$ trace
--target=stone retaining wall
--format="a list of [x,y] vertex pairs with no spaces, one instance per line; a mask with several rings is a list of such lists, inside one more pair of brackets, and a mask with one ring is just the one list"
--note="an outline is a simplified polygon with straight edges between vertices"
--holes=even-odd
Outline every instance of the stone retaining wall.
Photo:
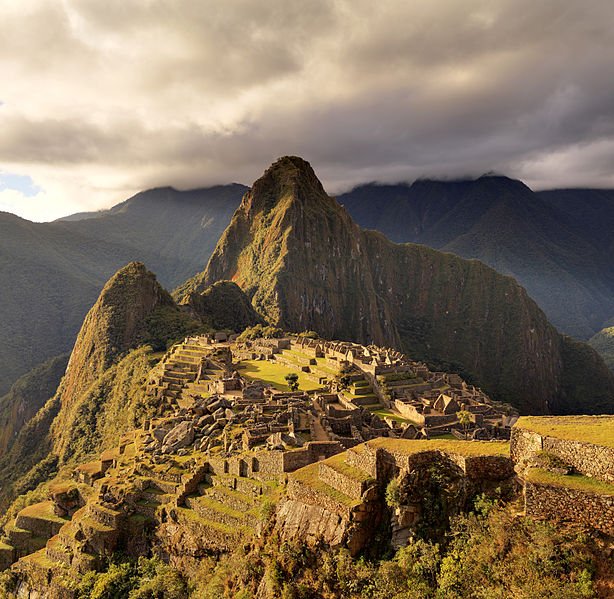
[[310,486],[291,478],[288,480],[287,491],[288,498],[301,502],[305,504],[318,506],[336,515],[349,521],[351,517],[351,508],[337,501],[328,495],[324,493],[319,492]]
[[589,526],[609,535],[614,535],[614,495],[603,495],[590,493],[564,487],[533,483],[525,480],[525,508],[527,516],[552,520],[577,522]]
[[566,440],[542,435],[525,429],[514,427],[511,433],[511,444],[510,448],[512,460],[516,463],[528,460],[541,450],[546,451],[557,456],[566,463],[574,467],[576,471],[585,475],[599,479],[606,482],[614,482],[614,448],[577,441]]
[[367,473],[373,478],[377,478],[377,451],[368,445],[364,445],[357,451],[350,449],[346,455],[346,463]]
[[339,491],[350,498],[356,499],[360,499],[367,486],[367,482],[355,479],[342,473],[324,462],[319,464],[318,476],[321,481]]
[[291,472],[320,460],[328,458],[344,451],[344,447],[339,443],[335,441],[330,442],[326,441],[313,441],[308,443],[302,448],[283,453],[283,472]]

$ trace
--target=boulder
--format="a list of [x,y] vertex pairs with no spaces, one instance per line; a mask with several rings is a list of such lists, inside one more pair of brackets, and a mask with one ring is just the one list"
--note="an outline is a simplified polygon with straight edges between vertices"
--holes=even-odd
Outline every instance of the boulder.
[[183,421],[177,425],[164,437],[162,449],[164,453],[174,453],[178,450],[187,447],[193,443],[195,433],[193,423],[190,421]]

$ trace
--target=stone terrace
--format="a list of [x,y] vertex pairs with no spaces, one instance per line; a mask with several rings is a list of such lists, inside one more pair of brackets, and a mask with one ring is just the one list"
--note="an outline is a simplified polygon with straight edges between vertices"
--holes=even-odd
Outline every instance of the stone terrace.
[[512,430],[511,443],[511,454],[525,483],[525,510],[528,515],[535,517],[576,522],[587,525],[609,535],[614,535],[614,416],[570,416],[566,417],[521,417]]

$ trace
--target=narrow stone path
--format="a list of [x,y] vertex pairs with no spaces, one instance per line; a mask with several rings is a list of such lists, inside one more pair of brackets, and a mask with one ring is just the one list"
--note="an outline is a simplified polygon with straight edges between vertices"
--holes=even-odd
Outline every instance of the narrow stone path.
[[331,441],[327,433],[320,422],[320,417],[324,414],[320,407],[320,406],[315,403],[313,405],[316,412],[316,415],[311,414],[312,424],[311,428],[312,430],[312,441]]

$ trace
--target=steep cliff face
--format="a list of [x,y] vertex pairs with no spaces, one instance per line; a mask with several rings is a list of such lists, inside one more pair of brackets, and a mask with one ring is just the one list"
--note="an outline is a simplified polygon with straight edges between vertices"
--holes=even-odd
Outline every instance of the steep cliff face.
[[0,455],[5,455],[21,429],[54,394],[66,369],[69,355],[65,354],[48,360],[17,380],[8,393],[0,398]]
[[614,370],[614,325],[603,329],[589,340],[589,344],[603,357],[606,364],[610,369]]
[[[463,372],[499,399],[511,402],[525,412],[588,411],[614,409],[614,379],[606,375],[582,387],[594,390],[579,397],[562,378],[565,367],[561,338],[526,292],[510,277],[503,276],[478,261],[463,259],[413,244],[394,245],[379,233],[361,230],[342,207],[325,192],[309,164],[297,157],[284,157],[271,166],[246,195],[217,246],[205,271],[182,287],[182,293],[201,291],[218,280],[233,279],[245,292],[258,312],[273,324],[292,330],[316,329],[322,336],[396,346],[416,357]],[[599,386],[609,399],[604,402]],[[599,406],[593,403],[598,394]]]

